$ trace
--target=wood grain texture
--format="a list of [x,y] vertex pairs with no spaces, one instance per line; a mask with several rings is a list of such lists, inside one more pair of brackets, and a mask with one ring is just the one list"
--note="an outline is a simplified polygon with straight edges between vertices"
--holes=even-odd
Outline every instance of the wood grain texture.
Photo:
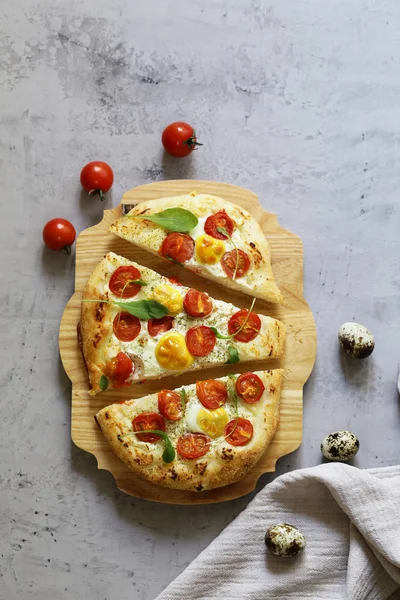
[[[197,504],[219,502],[243,496],[253,490],[262,473],[274,471],[277,459],[297,449],[302,440],[302,419],[303,387],[314,365],[316,353],[316,330],[312,313],[303,297],[303,247],[300,238],[279,226],[276,215],[268,213],[262,208],[255,194],[245,189],[227,184],[195,180],[175,180],[152,183],[134,188],[124,194],[121,204],[113,210],[105,211],[103,219],[99,224],[84,231],[78,237],[76,251],[75,293],[67,304],[60,326],[59,344],[63,365],[72,383],[72,439],[77,446],[93,454],[97,459],[99,468],[109,470],[113,475],[120,490],[135,496],[159,502],[181,504]],[[93,397],[89,397],[87,376],[77,341],[76,330],[79,319],[82,291],[91,271],[109,250],[153,269],[167,276],[176,276],[184,284],[206,291],[216,298],[247,308],[252,300],[249,296],[226,289],[134,246],[110,233],[107,228],[122,214],[122,204],[136,204],[145,200],[190,193],[194,191],[220,196],[247,209],[259,223],[271,244],[274,275],[284,296],[284,303],[278,306],[257,299],[256,311],[282,320],[287,326],[286,353],[284,359],[234,364],[235,372],[280,367],[286,369],[282,394],[280,424],[273,441],[262,458],[244,478],[235,484],[202,493],[188,492],[161,488],[133,474],[113,453],[94,421],[94,415],[103,407],[116,401],[143,396],[165,387],[173,388],[183,384],[194,383],[201,373],[206,377],[218,377],[233,371],[233,365],[226,366],[140,384],[129,389],[111,390]]]

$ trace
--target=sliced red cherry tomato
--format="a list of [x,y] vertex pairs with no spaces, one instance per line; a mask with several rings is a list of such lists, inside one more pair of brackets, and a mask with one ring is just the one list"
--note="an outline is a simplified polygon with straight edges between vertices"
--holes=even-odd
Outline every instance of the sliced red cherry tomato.
[[184,458],[189,460],[198,458],[204,455],[208,452],[211,441],[209,437],[204,434],[200,433],[188,433],[178,438],[176,449],[179,455]]
[[196,382],[196,393],[201,403],[207,408],[211,410],[217,409],[225,404],[228,395],[226,385],[219,381],[212,379],[205,380]]
[[186,312],[191,316],[195,318],[201,318],[210,315],[213,309],[212,299],[205,293],[192,288],[186,294],[184,298],[183,305]]
[[161,318],[153,318],[148,321],[148,331],[151,336],[155,337],[170,330],[173,326],[174,322],[174,318],[168,315]]
[[223,240],[228,239],[226,235],[218,230],[218,228],[222,228],[226,230],[230,238],[231,237],[234,229],[234,223],[232,219],[228,216],[225,210],[221,210],[214,214],[209,216],[206,221],[204,227],[205,233],[217,239]]
[[112,186],[114,179],[113,171],[107,163],[100,161],[93,161],[84,166],[81,172],[80,179],[82,187],[91,195],[98,193],[102,201],[104,197],[104,193],[108,192]]
[[179,263],[183,263],[191,258],[194,254],[195,242],[190,236],[182,233],[172,232],[165,238],[162,244],[160,252],[166,258]]
[[239,395],[244,399],[244,401],[251,404],[259,401],[265,389],[265,387],[262,381],[259,376],[250,372],[241,374],[236,381],[236,390]]
[[76,232],[74,226],[67,219],[57,218],[49,221],[45,226],[43,230],[43,240],[47,247],[55,251],[63,250],[67,254],[71,254],[71,245],[75,242]]
[[141,285],[132,283],[132,281],[140,279],[141,275],[140,271],[135,266],[121,266],[114,271],[109,282],[109,287],[112,293],[122,298],[130,298],[136,296],[141,289]]
[[[157,413],[146,412],[137,416],[132,422],[133,431],[139,431],[152,430],[165,431],[165,422],[162,416]],[[158,434],[150,433],[143,433],[136,436],[139,440],[144,442],[151,443],[156,441],[160,439],[160,436]]]
[[134,368],[134,365],[131,359],[123,352],[119,352],[116,356],[107,363],[105,370],[105,374],[111,381],[114,387],[121,387],[128,386],[131,384],[125,381],[129,378]]
[[[236,264],[238,260],[238,265],[236,271],[235,279],[241,278],[246,274],[249,269],[250,265],[250,260],[247,254],[243,250],[239,249],[238,250],[234,249],[225,253],[221,259],[221,264],[222,268],[227,276],[232,279],[235,272]],[[237,253],[239,253],[239,257],[237,260]]]
[[225,430],[225,438],[228,443],[234,446],[243,446],[250,442],[253,436],[253,426],[249,420],[241,417],[237,419],[233,419],[226,425]]
[[177,421],[181,419],[182,415],[182,403],[180,395],[174,391],[163,389],[158,394],[158,406],[159,410],[164,417],[169,420],[173,421]]
[[139,335],[141,328],[140,320],[135,316],[127,312],[119,312],[115,317],[113,323],[113,331],[115,335],[119,340],[124,342],[128,342],[132,341]]
[[[258,314],[251,312],[248,317],[249,310],[242,309],[233,315],[228,322],[228,331],[230,335],[233,335],[236,341],[247,343],[255,339],[261,328],[261,320]],[[244,326],[236,336],[234,334],[241,328],[247,317],[247,320]]]
[[186,334],[186,343],[188,348],[192,355],[197,356],[205,356],[209,354],[213,349],[215,345],[216,341],[216,335],[209,327],[205,326],[201,326],[197,327],[194,327],[188,330]]
[[174,122],[165,128],[162,134],[162,143],[166,151],[174,157],[184,157],[190,154],[197,146],[202,146],[197,141],[195,132],[192,126],[184,122]]

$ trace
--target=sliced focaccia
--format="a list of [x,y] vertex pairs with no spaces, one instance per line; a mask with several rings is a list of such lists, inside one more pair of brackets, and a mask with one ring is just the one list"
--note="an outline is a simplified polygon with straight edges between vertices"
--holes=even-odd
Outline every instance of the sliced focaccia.
[[157,273],[110,252],[97,266],[90,277],[84,290],[79,331],[80,342],[89,377],[91,394],[110,388],[124,387],[145,379],[153,379],[231,362],[280,357],[284,353],[285,327],[280,321],[248,310],[240,309],[229,303],[213,299],[207,294],[184,286]]
[[216,281],[225,286],[271,302],[282,302],[282,295],[276,284],[271,267],[271,253],[269,244],[258,223],[246,210],[221,198],[209,195],[193,193],[181,196],[147,201],[141,203],[111,226],[112,232],[140,247],[178,263],[202,276]]
[[162,390],[158,393],[106,407],[96,415],[96,419],[105,437],[118,457],[135,473],[158,485],[178,489],[194,491],[208,490],[235,482],[251,469],[264,453],[275,433],[279,420],[279,407],[283,370],[250,372],[239,375],[199,381],[195,385],[184,386],[176,390]]

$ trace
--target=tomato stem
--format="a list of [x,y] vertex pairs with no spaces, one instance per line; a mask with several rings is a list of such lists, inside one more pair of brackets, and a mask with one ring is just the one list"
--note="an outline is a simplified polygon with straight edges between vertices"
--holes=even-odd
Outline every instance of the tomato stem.
[[99,188],[97,189],[93,189],[88,192],[90,196],[97,194],[99,195],[101,201],[105,200],[104,199],[104,192]]
[[183,145],[187,145],[191,150],[195,150],[196,148],[196,146],[203,146],[203,144],[197,142],[196,137],[193,136],[191,137],[183,143]]

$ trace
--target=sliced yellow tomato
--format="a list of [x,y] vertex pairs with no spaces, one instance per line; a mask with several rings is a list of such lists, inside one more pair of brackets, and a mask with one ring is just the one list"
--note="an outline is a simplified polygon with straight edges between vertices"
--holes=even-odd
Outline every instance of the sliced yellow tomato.
[[212,410],[204,408],[200,409],[197,418],[197,423],[204,433],[208,434],[209,436],[213,438],[221,436],[224,434],[225,428],[229,420],[228,414],[224,408],[220,407],[220,408]]
[[215,264],[220,261],[222,256],[225,252],[225,245],[224,241],[216,239],[206,233],[197,237],[195,242],[196,256],[198,261],[205,264]]
[[181,333],[175,332],[169,332],[163,335],[157,344],[155,351],[156,358],[159,364],[166,369],[179,371],[187,369],[194,362],[194,357],[189,351],[186,344],[185,338]]
[[160,284],[154,288],[152,295],[153,299],[156,300],[162,304],[167,307],[170,315],[176,315],[183,310],[183,300],[182,296],[178,290],[172,286],[167,284]]

